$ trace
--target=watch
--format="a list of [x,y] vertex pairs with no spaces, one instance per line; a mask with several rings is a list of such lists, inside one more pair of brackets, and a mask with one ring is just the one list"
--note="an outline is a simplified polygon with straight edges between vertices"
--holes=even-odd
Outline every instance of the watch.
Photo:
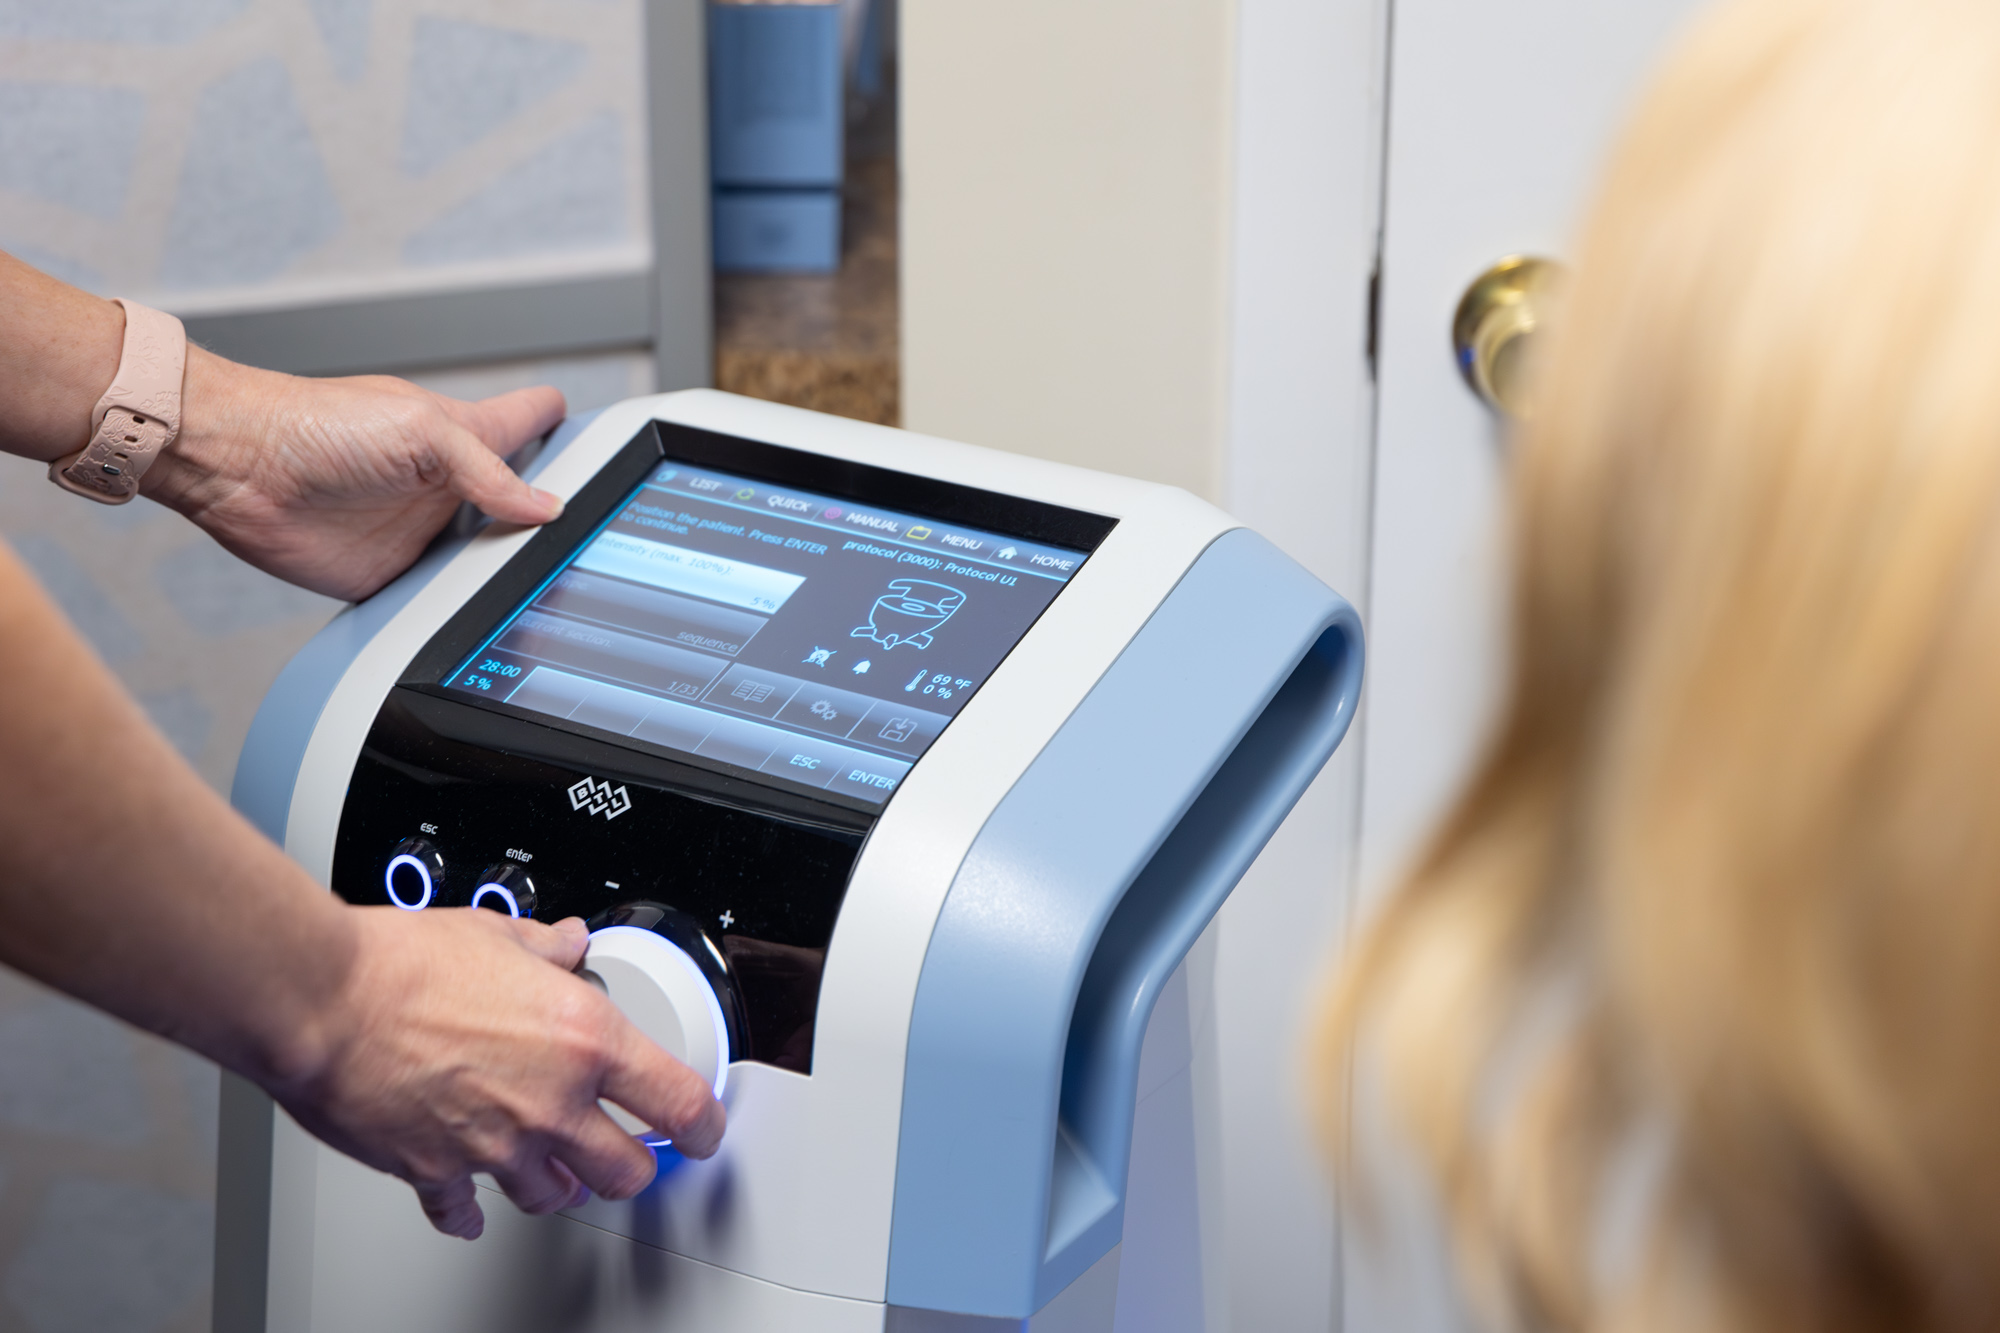
[[138,493],[140,478],[158,455],[176,440],[180,427],[187,344],[182,321],[171,315],[120,297],[126,316],[121,360],[112,384],[93,408],[91,442],[82,450],[50,463],[50,479],[66,490],[106,504],[125,504]]

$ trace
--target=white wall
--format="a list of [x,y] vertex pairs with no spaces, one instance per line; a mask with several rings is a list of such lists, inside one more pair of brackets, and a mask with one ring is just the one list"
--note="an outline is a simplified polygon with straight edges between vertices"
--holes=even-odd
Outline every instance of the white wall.
[[1171,482],[1215,499],[1222,489],[1225,422],[1232,8],[1227,0],[1011,0],[1004,4],[913,3],[900,9],[904,423],[917,430]]
[[[1224,504],[1356,603],[1367,618],[1374,393],[1366,358],[1368,284],[1377,245],[1387,0],[1239,0],[1234,174],[1229,424],[1222,451]],[[1340,1328],[1339,1238],[1324,1156],[1306,1116],[1302,1084],[1304,1023],[1355,900],[1361,760],[1366,740],[1365,713],[1350,737],[1224,908],[1218,957],[1230,1325],[1237,1333]]]
[[[1087,6],[1029,0],[1006,6],[906,5],[902,21],[905,422],[915,429],[1179,484],[1225,504],[1359,604],[1367,580],[1373,393],[1365,357],[1368,285],[1378,230],[1386,0],[1112,0]],[[1212,1051],[1222,1163],[1203,1177],[1224,1230],[1211,1309],[1239,1333],[1333,1329],[1339,1324],[1338,1237],[1325,1168],[1304,1116],[1299,1053],[1304,1014],[1353,901],[1360,726],[1225,908],[1214,940],[1218,1019]]]

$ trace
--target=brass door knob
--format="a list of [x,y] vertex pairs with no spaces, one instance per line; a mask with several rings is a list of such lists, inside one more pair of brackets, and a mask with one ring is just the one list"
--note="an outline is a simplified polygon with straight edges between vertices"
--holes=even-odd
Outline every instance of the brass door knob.
[[1453,344],[1460,370],[1475,393],[1493,410],[1517,420],[1527,412],[1525,369],[1563,275],[1562,267],[1553,261],[1525,256],[1510,256],[1491,267],[1471,284],[1459,303],[1453,322]]

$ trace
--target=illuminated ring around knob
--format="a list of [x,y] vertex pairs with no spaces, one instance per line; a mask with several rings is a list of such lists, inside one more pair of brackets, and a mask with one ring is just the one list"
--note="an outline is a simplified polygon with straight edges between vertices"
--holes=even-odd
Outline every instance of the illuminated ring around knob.
[[[385,886],[390,902],[399,909],[414,912],[424,910],[431,902],[435,892],[431,871],[419,857],[409,854],[399,854],[389,861],[385,874]],[[407,866],[416,871],[423,883],[422,896],[414,903],[408,902],[398,893],[395,878],[398,867]]]
[[495,882],[487,882],[477,888],[471,898],[470,906],[476,908],[482,906],[482,899],[489,894],[500,898],[510,916],[518,919],[521,915],[519,903],[514,893],[505,885]]
[[[730,1051],[728,1030],[718,997],[699,965],[685,951],[656,932],[636,926],[614,925],[592,932],[582,968],[588,978],[594,979],[640,1032],[708,1082],[719,1099],[726,1085]],[[652,1128],[619,1106],[601,1102],[607,1113],[626,1131],[652,1139]]]

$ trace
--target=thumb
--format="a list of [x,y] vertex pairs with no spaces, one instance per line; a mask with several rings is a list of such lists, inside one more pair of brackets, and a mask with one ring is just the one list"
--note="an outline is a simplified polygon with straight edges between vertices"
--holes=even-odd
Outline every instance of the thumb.
[[447,427],[447,436],[440,449],[447,467],[447,484],[453,492],[496,520],[534,526],[554,519],[564,510],[561,499],[550,492],[531,487],[468,430],[454,423]]
[[439,396],[447,414],[478,436],[487,448],[503,457],[511,456],[530,440],[545,435],[562,421],[567,411],[565,396],[551,386],[538,386],[521,389],[475,402],[470,402]]
[[569,917],[551,926],[525,919],[512,920],[517,939],[528,951],[565,971],[574,971],[581,963],[589,943],[588,932],[581,918]]

